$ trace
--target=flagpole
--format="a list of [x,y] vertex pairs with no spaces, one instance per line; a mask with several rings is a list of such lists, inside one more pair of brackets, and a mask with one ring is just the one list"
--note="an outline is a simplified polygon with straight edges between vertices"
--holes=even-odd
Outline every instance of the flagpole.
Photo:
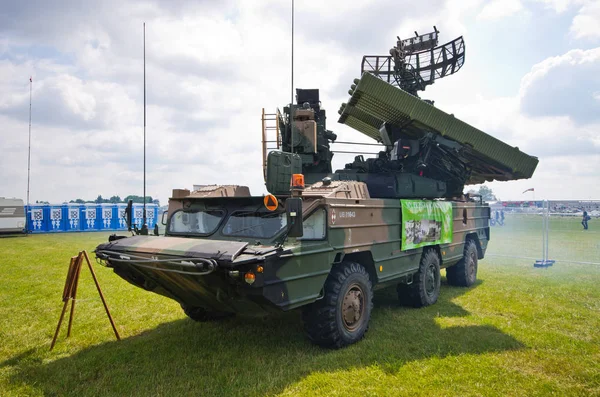
[[[534,207],[536,207],[535,196],[535,189],[533,188],[529,188],[522,192],[522,194],[524,194],[528,192],[532,192],[533,202]],[[523,206],[525,203],[526,202],[523,202]]]
[[291,153],[294,154],[294,129],[292,125],[293,115],[294,88],[294,0],[292,0],[291,17],[291,91],[290,114],[289,123],[290,129],[291,149]]
[[145,45],[146,27],[144,21],[143,26],[143,68],[144,72],[143,75],[144,106],[144,122],[143,137],[144,143],[143,180],[143,221],[141,235],[147,235],[148,231],[146,213],[146,74],[145,51]]
[[27,190],[27,207],[29,210],[30,198],[30,163],[31,141],[31,123],[32,117],[31,119],[32,111],[32,77],[30,77],[30,96],[29,119],[29,132],[28,155],[28,167]]

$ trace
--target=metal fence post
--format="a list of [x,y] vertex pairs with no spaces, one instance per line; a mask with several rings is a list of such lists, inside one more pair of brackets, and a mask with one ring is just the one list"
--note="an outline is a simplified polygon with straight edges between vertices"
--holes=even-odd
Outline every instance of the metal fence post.
[[549,210],[549,202],[545,199],[543,203],[542,226],[542,255],[543,259],[539,260],[534,263],[534,267],[543,267],[545,268],[553,265],[555,261],[548,259],[548,246],[549,224],[550,217]]

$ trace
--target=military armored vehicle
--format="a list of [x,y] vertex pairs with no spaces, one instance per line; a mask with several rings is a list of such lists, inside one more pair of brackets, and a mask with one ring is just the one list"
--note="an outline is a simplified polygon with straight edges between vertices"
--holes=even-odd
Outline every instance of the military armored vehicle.
[[[396,64],[389,75],[366,69],[351,88],[349,101],[341,106],[339,120],[376,140],[382,151],[373,160],[358,156],[341,170],[332,171],[332,145],[338,137],[326,128],[326,114],[320,103],[318,90],[297,90],[296,101],[275,114],[278,149],[265,154],[265,179],[269,196],[252,196],[245,186],[202,186],[194,191],[175,189],[170,199],[165,236],[114,236],[96,249],[96,257],[130,283],[178,301],[189,318],[202,322],[234,314],[251,316],[300,309],[308,339],[319,345],[337,348],[359,341],[368,329],[374,289],[396,287],[400,303],[420,308],[435,303],[440,292],[441,269],[445,269],[448,284],[469,287],[476,281],[478,260],[483,258],[490,238],[490,207],[480,200],[462,195],[464,185],[490,180],[507,180],[531,177],[538,160],[439,110],[415,94],[426,86],[423,72],[406,61],[408,55],[437,52],[437,28],[434,39],[425,35],[399,42],[387,60]],[[450,47],[456,49],[444,57],[446,74],[459,67],[465,50],[455,42]],[[437,70],[431,62],[430,77]],[[385,81],[392,75],[396,84]]]

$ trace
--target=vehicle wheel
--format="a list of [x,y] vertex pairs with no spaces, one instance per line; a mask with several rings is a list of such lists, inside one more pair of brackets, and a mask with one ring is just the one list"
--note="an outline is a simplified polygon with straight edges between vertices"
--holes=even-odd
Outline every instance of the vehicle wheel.
[[468,239],[465,244],[463,258],[456,264],[446,269],[447,280],[449,285],[468,287],[474,284],[476,280],[478,263],[478,256],[477,247],[475,241],[471,239]]
[[182,305],[181,306],[185,314],[191,319],[198,322],[204,322],[216,320],[228,317],[233,316],[233,313],[223,312],[208,311],[201,307],[189,307]]
[[440,260],[436,251],[432,249],[425,249],[422,254],[418,273],[414,275],[412,284],[408,285],[398,285],[398,295],[400,302],[415,307],[424,307],[434,304],[438,298],[440,290]]
[[333,267],[325,283],[323,298],[303,308],[302,315],[305,331],[312,342],[325,347],[340,348],[361,340],[368,328],[372,307],[372,284],[364,267],[356,263],[350,262],[345,262]]

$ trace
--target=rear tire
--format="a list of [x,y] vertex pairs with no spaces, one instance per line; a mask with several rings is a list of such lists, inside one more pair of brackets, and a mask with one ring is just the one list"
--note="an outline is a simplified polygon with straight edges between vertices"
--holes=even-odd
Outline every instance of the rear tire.
[[362,339],[368,329],[372,308],[372,284],[364,267],[357,263],[351,262],[343,262],[332,269],[325,283],[323,298],[303,308],[302,315],[305,331],[309,339],[314,343],[321,346],[332,348],[340,348],[354,343]]
[[208,311],[201,307],[189,307],[182,305],[181,306],[185,314],[191,319],[198,322],[204,322],[217,320],[232,316],[235,314],[227,312],[222,312]]
[[448,284],[455,286],[469,287],[475,283],[477,275],[478,261],[478,257],[477,246],[474,240],[468,239],[465,244],[464,249],[463,258],[456,264],[446,269],[446,273]]
[[422,254],[418,272],[413,277],[413,283],[409,285],[401,284],[397,286],[398,297],[401,304],[409,305],[418,308],[435,304],[439,296],[440,288],[440,259],[437,253],[434,249],[425,249]]

